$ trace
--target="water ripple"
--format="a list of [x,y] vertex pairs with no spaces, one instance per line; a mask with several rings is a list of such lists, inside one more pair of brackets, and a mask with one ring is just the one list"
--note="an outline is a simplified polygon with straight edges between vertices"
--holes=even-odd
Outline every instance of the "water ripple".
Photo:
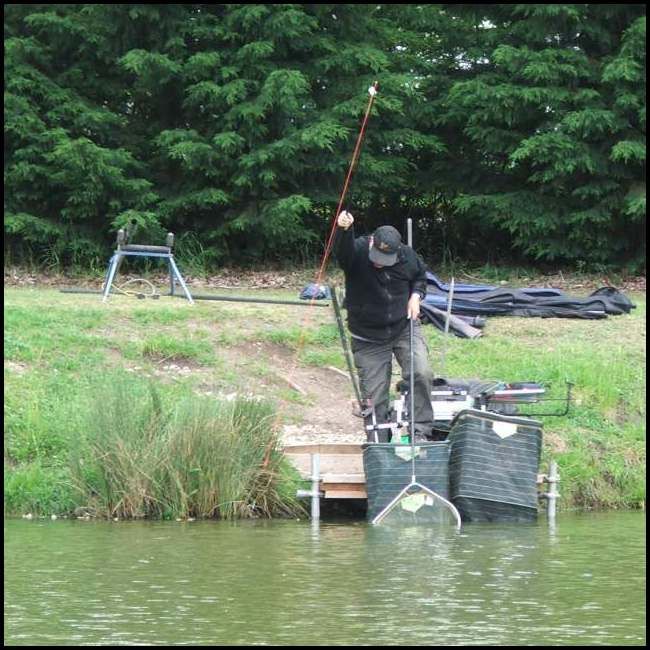
[[637,513],[610,513],[590,516],[562,515],[552,535],[542,522],[535,526],[465,526],[460,534],[419,528],[395,530],[355,523],[324,523],[318,528],[304,522],[242,522],[237,524],[197,522],[189,526],[144,523],[76,525],[74,521],[37,525],[24,521],[5,521],[5,644],[14,645],[480,645],[645,644],[645,517]]

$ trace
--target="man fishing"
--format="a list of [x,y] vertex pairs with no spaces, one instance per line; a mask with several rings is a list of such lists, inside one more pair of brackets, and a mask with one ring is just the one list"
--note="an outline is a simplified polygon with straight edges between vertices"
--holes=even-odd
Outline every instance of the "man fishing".
[[[433,415],[430,398],[432,375],[428,361],[428,350],[419,326],[420,302],[426,295],[426,266],[412,248],[402,243],[400,233],[391,226],[380,226],[372,235],[354,238],[353,215],[343,210],[337,218],[337,258],[345,275],[348,324],[352,341],[351,345],[363,397],[372,401],[378,425],[389,421],[389,396],[393,354],[400,365],[405,380],[411,373],[409,354],[409,319],[414,319],[415,439],[421,442],[427,440],[432,431]],[[389,442],[389,429],[380,429],[379,442]]]

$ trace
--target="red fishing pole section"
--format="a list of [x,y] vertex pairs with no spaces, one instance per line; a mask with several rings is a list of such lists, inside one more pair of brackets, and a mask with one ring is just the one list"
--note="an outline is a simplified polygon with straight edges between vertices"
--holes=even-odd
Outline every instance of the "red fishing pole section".
[[337,226],[337,220],[340,213],[348,190],[355,166],[358,160],[367,125],[376,93],[377,93],[378,82],[374,82],[373,86],[369,88],[370,97],[357,140],[351,161],[331,227],[325,250],[318,273],[316,280],[316,284],[320,284],[325,271],[334,242]]
[[[340,213],[348,191],[354,170],[359,158],[364,137],[374,101],[377,92],[378,82],[376,82],[367,90],[370,96],[357,139],[350,164],[332,223],[325,249],[315,281],[315,285],[320,285],[322,281],[333,246],[335,239],[337,227],[337,220]],[[294,361],[293,369],[294,371],[297,364],[297,359],[304,345],[305,330],[308,320],[314,309],[307,309],[302,320],[296,354]],[[310,300],[309,306],[315,305],[316,297]]]

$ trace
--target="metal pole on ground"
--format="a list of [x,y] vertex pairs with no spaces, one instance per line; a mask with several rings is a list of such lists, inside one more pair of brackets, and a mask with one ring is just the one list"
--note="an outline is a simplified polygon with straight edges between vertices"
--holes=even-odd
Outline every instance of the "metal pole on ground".
[[311,455],[312,469],[312,489],[311,512],[312,519],[317,521],[320,517],[320,453],[315,453]]
[[454,293],[454,277],[452,276],[449,289],[448,300],[443,336],[443,343],[441,351],[441,364],[440,377],[445,378],[446,351],[450,320],[452,309],[452,305]]

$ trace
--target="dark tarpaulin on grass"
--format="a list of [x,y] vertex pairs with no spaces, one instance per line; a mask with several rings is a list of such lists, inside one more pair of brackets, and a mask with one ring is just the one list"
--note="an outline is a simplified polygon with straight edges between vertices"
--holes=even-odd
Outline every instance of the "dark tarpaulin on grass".
[[329,286],[312,283],[303,288],[299,296],[300,300],[322,300],[324,299],[331,300],[331,291]]
[[[482,293],[499,289],[500,287],[488,285],[461,284],[455,284],[454,289],[454,294],[465,294]],[[550,297],[562,295],[562,291],[554,288],[526,288],[521,290],[532,296],[543,297]],[[449,293],[449,285],[443,282],[431,272],[427,270],[426,275],[429,288],[434,287],[445,293]]]
[[[509,314],[523,316],[554,315],[551,310],[558,309],[557,316],[566,317],[588,318],[599,317],[602,312],[606,315],[618,315],[629,312],[636,307],[623,293],[613,287],[602,287],[591,293],[588,297],[582,298],[570,296],[558,289],[550,288],[526,288],[522,289],[500,288],[484,285],[466,285],[460,284],[454,286],[454,298],[452,304],[452,312],[469,315],[494,314]],[[438,308],[443,308],[447,305],[449,287],[430,272],[427,272],[427,291],[426,302]],[[518,310],[526,313],[513,313]]]
[[[629,313],[635,306],[624,294],[615,288],[607,286],[598,289],[585,298],[569,296],[560,289],[531,287],[522,289],[503,288],[486,285],[455,284],[448,332],[462,338],[479,338],[487,316],[506,316],[556,318],[603,319],[609,316]],[[449,286],[427,270],[427,294],[421,305],[421,319],[444,332],[449,294]],[[300,295],[301,299],[321,299],[327,297],[320,286],[308,285]]]
[[[480,316],[457,315],[451,314],[449,318],[449,326],[448,331],[462,338],[477,338],[483,335],[481,329],[485,324],[485,318]],[[425,302],[421,302],[421,317],[423,322],[432,324],[437,328],[444,332],[447,315],[445,311]]]
[[[585,298],[569,296],[559,289],[547,288],[527,288],[523,289],[497,288],[486,285],[461,285],[455,285],[451,311],[453,315],[464,317],[476,317],[494,315],[507,315],[524,317],[602,319],[610,315],[618,315],[629,313],[636,306],[622,293],[613,287],[601,287]],[[449,296],[449,286],[438,279],[434,274],[427,272],[427,294],[421,306],[424,319],[440,329],[444,329],[444,319],[437,313],[446,309]],[[450,331],[459,337],[468,337],[461,327],[454,327],[450,322]]]

